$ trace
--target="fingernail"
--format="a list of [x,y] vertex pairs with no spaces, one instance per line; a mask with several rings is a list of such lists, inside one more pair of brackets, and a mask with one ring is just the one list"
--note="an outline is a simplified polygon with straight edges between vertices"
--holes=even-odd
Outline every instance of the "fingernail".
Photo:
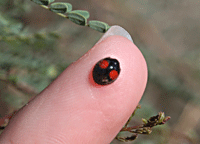
[[110,36],[117,35],[119,35],[125,37],[131,41],[133,42],[133,41],[130,34],[123,28],[119,26],[115,25],[116,26],[112,26],[102,37],[97,43],[97,44],[104,40],[105,39]]

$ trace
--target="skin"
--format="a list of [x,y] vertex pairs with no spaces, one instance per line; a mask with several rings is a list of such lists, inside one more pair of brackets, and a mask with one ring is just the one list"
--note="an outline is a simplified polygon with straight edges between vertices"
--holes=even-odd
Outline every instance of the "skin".
[[[78,144],[82,143],[86,144],[107,144],[111,142],[126,122],[136,107],[144,92],[147,80],[147,66],[144,57],[135,45],[131,41],[124,37],[115,35],[107,38],[94,46],[94,47],[78,60],[70,65],[60,76],[43,91],[18,112],[11,120],[9,124],[1,135],[0,140],[0,144],[47,144],[62,144],[69,143]],[[92,78],[92,69],[97,62],[106,57],[116,58],[120,63],[121,71],[119,76],[116,81],[109,85],[103,86],[95,84]]]

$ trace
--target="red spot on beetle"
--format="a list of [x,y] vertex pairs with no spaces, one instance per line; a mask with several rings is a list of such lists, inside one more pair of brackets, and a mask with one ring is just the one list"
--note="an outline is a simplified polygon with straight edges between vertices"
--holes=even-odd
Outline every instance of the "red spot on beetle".
[[99,63],[99,67],[103,69],[105,69],[109,66],[109,62],[107,60],[103,60]]
[[115,70],[113,70],[109,73],[109,77],[113,80],[115,80],[118,76],[118,72]]

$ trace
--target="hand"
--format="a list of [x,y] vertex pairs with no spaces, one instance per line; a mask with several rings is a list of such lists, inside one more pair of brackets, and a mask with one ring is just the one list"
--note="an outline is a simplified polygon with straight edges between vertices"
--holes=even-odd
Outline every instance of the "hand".
[[[126,122],[136,107],[144,91],[147,80],[147,67],[143,56],[136,46],[129,40],[130,38],[127,32],[118,26],[115,26],[110,28],[110,29],[98,43],[94,47],[78,60],[70,65],[60,76],[43,91],[18,112],[11,120],[0,137],[0,144],[7,144],[11,143],[16,144],[62,144],[66,143],[71,144],[107,144],[111,142]],[[92,69],[97,62],[106,57],[112,57],[117,58],[120,63],[121,71],[117,80],[110,84],[103,86],[95,84],[92,77]]]

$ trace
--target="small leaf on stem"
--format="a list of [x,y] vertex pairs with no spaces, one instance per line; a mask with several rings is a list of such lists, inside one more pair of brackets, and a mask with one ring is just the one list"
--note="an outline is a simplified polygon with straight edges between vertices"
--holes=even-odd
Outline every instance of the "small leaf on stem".
[[60,2],[55,3],[51,4],[49,10],[50,8],[50,11],[57,13],[67,13],[72,11],[72,5],[70,3],[66,3],[62,2],[64,3]]

